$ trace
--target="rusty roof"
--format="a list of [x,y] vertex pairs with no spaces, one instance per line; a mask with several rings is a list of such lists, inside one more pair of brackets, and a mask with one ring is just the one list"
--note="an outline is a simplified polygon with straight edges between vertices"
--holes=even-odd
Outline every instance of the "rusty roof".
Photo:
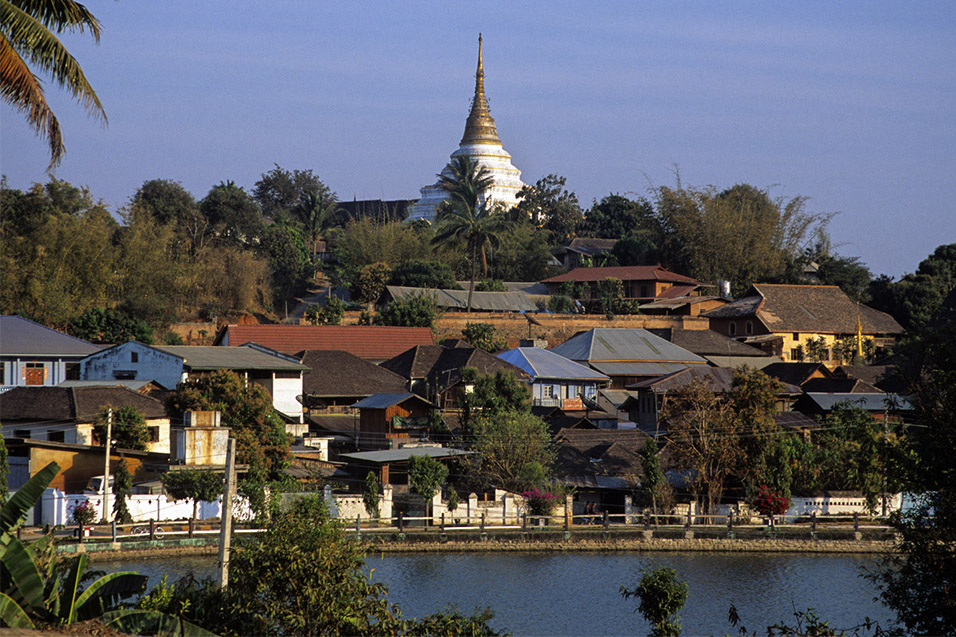
[[337,350],[346,351],[361,358],[373,360],[387,360],[417,345],[430,345],[434,343],[432,332],[429,328],[384,326],[276,325],[227,325],[217,336],[215,345],[235,346],[253,342],[287,354],[294,355],[307,350]]
[[558,283],[566,281],[602,281],[607,278],[615,278],[625,281],[662,281],[688,284],[692,286],[698,286],[699,282],[692,278],[669,271],[658,265],[652,266],[634,266],[592,267],[576,268],[562,274],[543,280],[542,283]]

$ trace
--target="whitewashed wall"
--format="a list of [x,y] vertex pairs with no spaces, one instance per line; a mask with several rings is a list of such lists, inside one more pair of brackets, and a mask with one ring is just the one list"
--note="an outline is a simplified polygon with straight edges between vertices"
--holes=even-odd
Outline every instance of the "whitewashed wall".
[[[165,495],[131,495],[126,498],[127,505],[134,522],[185,520],[192,516],[193,502],[191,498],[177,501],[171,500]],[[90,501],[98,512],[97,521],[101,518],[103,499],[102,495],[86,494],[66,494],[57,489],[46,489],[41,500],[41,524],[60,525],[73,525],[71,509],[81,502]],[[222,502],[218,499],[212,502],[201,501],[197,507],[197,519],[203,520],[220,518]],[[253,518],[247,501],[238,495],[233,505],[234,519],[244,520]],[[112,520],[112,511],[115,498],[111,493],[107,507],[108,520]]]

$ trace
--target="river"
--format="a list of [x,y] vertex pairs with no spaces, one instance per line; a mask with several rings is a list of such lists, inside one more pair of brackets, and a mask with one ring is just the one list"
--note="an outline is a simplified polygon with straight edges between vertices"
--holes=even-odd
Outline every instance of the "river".
[[[650,628],[636,611],[637,600],[624,600],[619,593],[622,584],[632,588],[639,581],[641,570],[665,566],[674,568],[690,588],[687,603],[681,614],[684,635],[722,635],[736,632],[727,621],[729,606],[735,605],[744,627],[763,633],[768,625],[784,620],[793,625],[793,611],[812,608],[833,627],[846,628],[858,624],[867,616],[887,627],[893,614],[873,599],[877,590],[859,574],[876,563],[873,556],[739,553],[431,553],[369,556],[366,562],[374,580],[388,585],[390,601],[399,605],[406,616],[419,616],[453,606],[467,614],[487,607],[495,611],[492,627],[518,635],[621,635],[645,634]],[[150,585],[155,584],[164,571],[175,577],[189,572],[211,576],[215,562],[209,558],[177,558],[168,560],[118,561],[93,565],[104,570],[135,570],[151,576]]]

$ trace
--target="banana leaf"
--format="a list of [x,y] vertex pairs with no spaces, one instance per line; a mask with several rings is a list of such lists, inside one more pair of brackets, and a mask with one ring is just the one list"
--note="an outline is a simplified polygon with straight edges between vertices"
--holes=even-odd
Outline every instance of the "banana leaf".
[[103,614],[100,619],[112,627],[125,632],[136,634],[154,634],[166,637],[217,637],[217,635],[178,617],[157,611],[132,609],[114,611]]
[[16,602],[6,594],[0,592],[0,622],[5,626],[12,628],[27,628],[31,629],[36,628],[28,616]]
[[7,589],[2,591],[13,599],[21,602],[29,608],[43,610],[45,606],[44,601],[44,583],[33,557],[23,544],[14,537],[11,537],[0,558],[11,578],[11,582]]
[[21,522],[26,512],[36,504],[49,484],[56,476],[60,469],[57,463],[51,462],[27,481],[4,505],[0,513],[0,548],[6,547],[10,535]]
[[145,591],[148,577],[134,572],[118,572],[103,576],[88,586],[76,601],[75,606],[70,612],[70,616],[75,617],[75,621],[82,621],[100,616],[109,609],[114,607],[122,598],[126,598]]

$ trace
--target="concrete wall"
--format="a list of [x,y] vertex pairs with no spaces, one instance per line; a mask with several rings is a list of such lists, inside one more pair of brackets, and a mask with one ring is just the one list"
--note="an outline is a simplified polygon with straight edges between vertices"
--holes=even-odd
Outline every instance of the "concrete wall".
[[[359,518],[366,520],[372,519],[365,508],[362,494],[334,494],[329,486],[325,487],[324,496],[332,517],[353,521]],[[390,521],[393,514],[393,486],[387,484],[383,486],[383,491],[379,501],[379,519]]]
[[[192,517],[193,505],[192,499],[172,500],[165,495],[132,495],[127,497],[126,503],[134,522],[183,520]],[[57,489],[47,489],[41,499],[41,507],[40,524],[61,525],[73,525],[72,508],[82,502],[90,502],[98,513],[102,511],[103,501],[103,494],[65,494]],[[211,502],[200,502],[197,508],[197,520],[218,519],[221,514],[221,498]],[[233,504],[234,518],[240,520],[248,520],[253,518],[247,501],[238,495]],[[111,494],[107,504],[107,519],[111,521],[115,496]]]
[[224,466],[226,461],[226,451],[230,429],[225,427],[177,427],[172,429],[171,460],[175,462],[180,462],[186,465],[219,465]]

